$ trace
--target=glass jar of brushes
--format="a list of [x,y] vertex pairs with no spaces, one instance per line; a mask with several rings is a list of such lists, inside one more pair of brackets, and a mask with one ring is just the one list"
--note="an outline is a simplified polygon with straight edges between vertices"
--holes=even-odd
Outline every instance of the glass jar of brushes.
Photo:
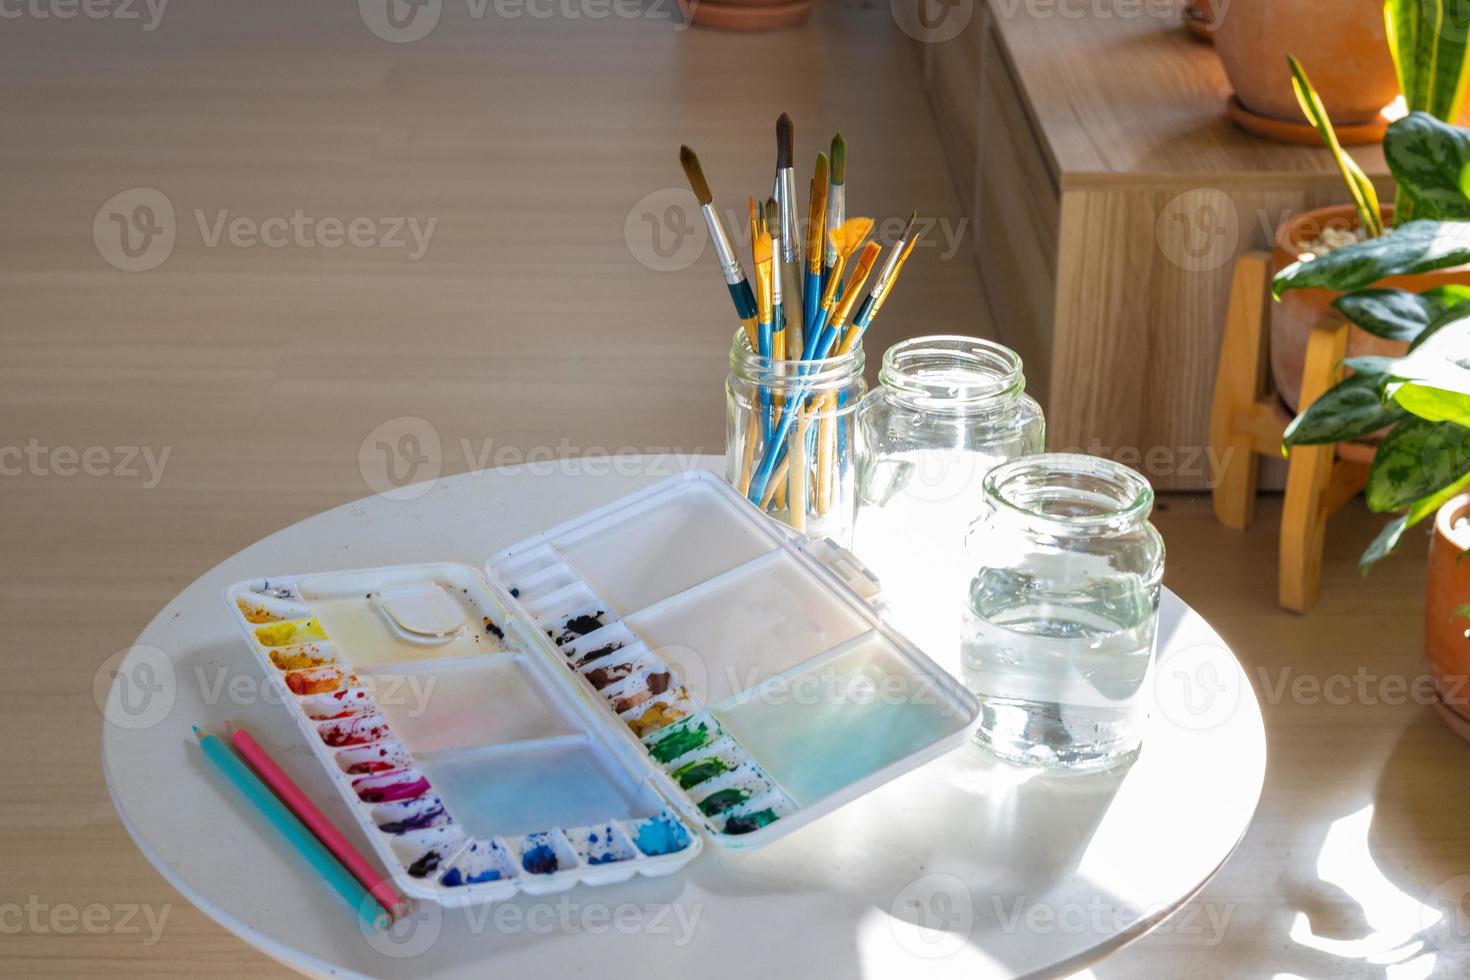
[[1041,407],[1026,394],[1021,358],[1012,350],[990,341],[960,336],[925,336],[901,342],[885,352],[879,376],[880,385],[866,396],[856,416],[859,435],[858,502],[853,551],[879,577],[889,611],[898,624],[952,671],[959,673],[957,646],[965,585],[972,570],[965,559],[965,535],[985,511],[982,479],[998,463],[1043,450],[1044,425]]
[[961,642],[964,681],[979,697],[983,713],[975,739],[997,756],[1017,764],[1076,770],[1101,770],[1131,761],[1138,751],[1147,712],[1164,558],[1163,541],[1149,521],[1155,495],[1145,477],[1125,466],[1092,456],[1044,453],[1015,460],[992,469],[983,481],[987,513],[971,533],[978,564],[969,585]]
[[770,515],[813,537],[828,537],[844,547],[851,547],[856,497],[856,440],[853,418],[865,392],[863,347],[855,346],[850,352],[816,360],[791,360],[762,356],[752,348],[747,332],[738,329],[732,343],[726,387],[727,422],[726,478],[744,495]]

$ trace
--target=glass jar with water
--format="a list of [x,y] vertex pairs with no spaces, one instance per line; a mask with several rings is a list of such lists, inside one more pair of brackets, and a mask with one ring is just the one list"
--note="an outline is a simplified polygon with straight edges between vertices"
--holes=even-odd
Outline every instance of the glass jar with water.
[[960,336],[927,336],[901,342],[884,353],[879,382],[859,406],[858,508],[853,550],[879,578],[892,616],[908,634],[954,672],[959,670],[956,642],[964,589],[973,569],[965,560],[964,537],[985,509],[982,479],[996,464],[1043,449],[1044,429],[1041,407],[1026,394],[1021,358],[1012,350],[990,341]]
[[1164,554],[1163,540],[1149,522],[1154,497],[1147,479],[1127,467],[1092,456],[1045,453],[1016,460],[992,469],[984,481],[987,512],[972,534],[970,549],[979,565],[969,585],[961,642],[964,681],[980,698],[983,716],[975,738],[997,756],[1019,764],[1082,770],[1104,769],[1130,761],[1139,749],[1147,708],[1147,685],[1153,659]]

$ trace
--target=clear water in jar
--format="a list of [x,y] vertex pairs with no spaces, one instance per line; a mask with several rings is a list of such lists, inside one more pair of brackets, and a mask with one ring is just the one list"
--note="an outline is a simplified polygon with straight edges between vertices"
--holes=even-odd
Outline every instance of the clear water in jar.
[[1134,575],[1087,578],[1079,591],[1049,596],[1033,575],[1014,569],[986,569],[972,581],[964,615],[961,656],[964,681],[981,699],[982,717],[976,738],[1001,757],[1024,764],[1077,769],[1105,768],[1127,761],[1136,754],[1147,710],[1145,685],[1150,672],[1156,629],[1157,588]]

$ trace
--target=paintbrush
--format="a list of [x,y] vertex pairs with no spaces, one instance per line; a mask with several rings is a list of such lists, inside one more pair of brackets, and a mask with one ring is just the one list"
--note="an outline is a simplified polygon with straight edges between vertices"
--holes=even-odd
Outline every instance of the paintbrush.
[[[758,333],[757,352],[762,358],[769,359],[773,357],[775,338],[774,325],[774,279],[771,235],[763,227],[765,221],[758,221],[762,226],[753,239],[752,245],[756,279]],[[773,425],[773,417],[771,407],[771,392],[768,386],[760,385],[760,400],[764,422],[763,431],[768,443]]]
[[834,249],[836,257],[827,279],[822,302],[813,331],[808,359],[815,357],[818,350],[830,349],[836,337],[829,338],[828,322],[837,297],[846,263],[862,244],[871,232],[874,223],[871,218],[855,217],[834,228],[827,236],[828,244]]
[[880,310],[903,264],[914,249],[920,236],[916,232],[916,213],[914,211],[903,233],[893,247],[872,288],[859,308],[839,350],[844,353],[849,351],[854,347]]
[[786,359],[786,345],[788,336],[786,332],[787,318],[782,277],[780,273],[781,262],[779,253],[780,249],[779,241],[781,233],[781,215],[777,202],[773,198],[768,200],[764,211],[765,219],[773,244],[773,265],[772,284],[773,306],[773,331],[774,337],[772,358]]
[[[840,346],[840,353],[850,352],[860,341],[867,329],[876,318],[908,258],[916,246],[920,236],[915,228],[917,215],[915,211],[900,239],[895,245],[869,294],[861,306]],[[837,434],[837,466],[844,467],[847,461],[849,444],[846,425],[841,424]],[[840,410],[845,400],[845,396],[839,398],[837,404]]]
[[[799,229],[796,207],[795,181],[793,165],[794,155],[794,126],[787,113],[782,113],[776,124],[777,145],[776,198],[779,209],[780,231],[780,245],[777,260],[786,303],[793,309],[801,309],[801,291],[799,273],[801,258],[801,244],[798,239]],[[793,352],[804,350],[802,325],[798,318],[786,312],[786,349]]]
[[805,333],[804,358],[808,357],[814,343],[813,329],[821,303],[821,279],[824,252],[827,187],[828,183],[828,161],[825,154],[819,152],[811,185],[806,240],[806,274],[803,286],[803,328]]
[[[766,453],[752,478],[749,497],[765,506],[770,500],[766,495],[768,489],[774,489],[773,474],[785,455],[785,441],[803,400],[804,391],[798,390],[781,417],[773,440],[768,441]],[[881,249],[876,243],[869,243],[864,250],[833,313],[831,335],[835,340],[856,302]],[[819,350],[818,358],[824,358],[830,354],[830,350]],[[840,353],[850,353],[850,347]]]
[[829,231],[829,236],[825,243],[822,282],[822,289],[826,290],[837,256],[837,252],[830,237],[830,231],[841,226],[845,220],[845,169],[847,145],[839,132],[832,140],[830,159],[830,178],[826,209],[826,227]]
[[712,194],[697,156],[689,146],[683,145],[680,149],[680,162],[698,202],[715,248],[715,253],[738,315],[753,346],[757,341],[756,308],[752,290],[730,239],[712,202]]

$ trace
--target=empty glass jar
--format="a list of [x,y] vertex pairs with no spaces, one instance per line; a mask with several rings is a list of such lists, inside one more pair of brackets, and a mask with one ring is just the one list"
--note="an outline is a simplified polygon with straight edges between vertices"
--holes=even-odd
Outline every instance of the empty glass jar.
[[879,577],[892,615],[902,628],[952,670],[959,671],[955,644],[964,589],[971,570],[965,563],[964,540],[972,524],[985,510],[982,480],[996,464],[1043,449],[1044,425],[1040,406],[1026,394],[1020,356],[998,343],[961,336],[928,336],[901,342],[884,353],[879,386],[866,396],[858,412],[860,454],[854,551]]
[[1154,496],[1147,479],[1125,466],[1092,456],[1047,454],[1019,459],[993,469],[984,480],[987,514],[973,531],[972,548],[979,563],[969,587],[962,638],[964,681],[980,698],[983,715],[975,738],[999,757],[1022,764],[1086,770],[1105,768],[1131,760],[1138,750],[1147,709],[1146,681],[1151,674],[1164,558],[1163,540],[1149,522]]

